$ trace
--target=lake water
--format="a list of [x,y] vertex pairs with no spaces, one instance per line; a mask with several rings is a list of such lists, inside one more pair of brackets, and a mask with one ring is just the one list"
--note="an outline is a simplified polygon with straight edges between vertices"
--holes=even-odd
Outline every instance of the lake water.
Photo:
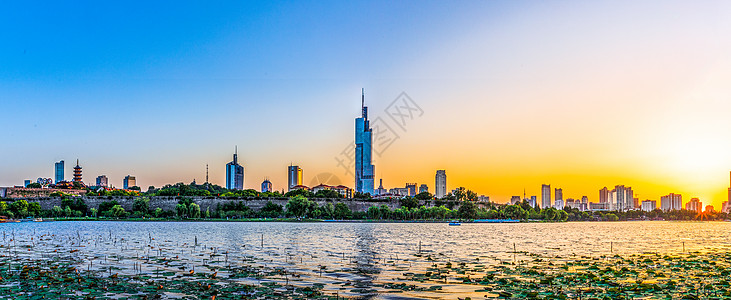
[[209,222],[119,222],[87,221],[83,222],[33,222],[0,224],[4,254],[43,258],[55,255],[67,255],[79,260],[78,268],[104,274],[159,274],[164,271],[179,274],[190,272],[213,272],[216,267],[250,265],[265,269],[279,269],[287,271],[281,276],[262,278],[237,278],[241,283],[254,284],[270,281],[303,286],[316,283],[323,284],[325,294],[351,297],[389,299],[436,298],[476,297],[474,285],[460,283],[451,276],[445,277],[438,290],[398,291],[383,285],[406,282],[417,286],[428,287],[431,283],[404,279],[404,273],[422,272],[439,264],[480,263],[479,267],[530,260],[537,256],[569,261],[573,257],[604,257],[616,254],[624,255],[650,253],[670,254],[695,251],[728,252],[731,247],[731,222],[594,222],[560,223],[474,224],[466,223],[459,226],[449,226],[445,223],[357,223]]

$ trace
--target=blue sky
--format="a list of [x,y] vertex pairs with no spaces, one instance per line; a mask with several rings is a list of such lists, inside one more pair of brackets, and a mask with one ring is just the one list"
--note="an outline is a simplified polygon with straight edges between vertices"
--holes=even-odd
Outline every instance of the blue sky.
[[405,91],[424,109],[424,115],[410,123],[396,144],[376,160],[376,172],[387,187],[403,186],[406,181],[433,184],[435,169],[447,169],[449,189],[464,185],[503,202],[527,188],[529,194],[537,194],[542,182],[561,186],[569,196],[594,195],[601,186],[630,185],[651,199],[670,192],[682,192],[719,202],[728,184],[731,144],[725,136],[731,126],[723,112],[730,110],[728,84],[731,47],[731,9],[726,1],[638,1],[398,1],[136,2],[63,2],[26,1],[0,4],[0,100],[3,114],[0,124],[11,147],[2,147],[0,186],[21,184],[23,179],[52,176],[53,161],[81,159],[87,183],[103,173],[118,187],[126,174],[136,175],[141,186],[205,180],[205,164],[210,164],[211,182],[224,184],[224,168],[236,144],[246,171],[245,187],[256,188],[268,176],[278,190],[283,187],[289,162],[303,166],[306,184],[317,174],[332,172],[350,186],[353,179],[336,167],[335,156],[353,140],[354,119],[359,113],[361,87],[374,117],[382,114],[395,97]]

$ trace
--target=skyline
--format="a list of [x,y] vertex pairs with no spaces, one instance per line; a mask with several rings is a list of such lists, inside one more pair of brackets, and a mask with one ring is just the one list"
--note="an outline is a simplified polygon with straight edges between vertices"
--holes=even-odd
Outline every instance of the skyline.
[[353,140],[353,118],[358,117],[358,88],[366,88],[371,117],[378,117],[398,95],[405,91],[425,112],[409,122],[398,138],[382,155],[374,155],[375,177],[391,188],[410,182],[427,183],[433,192],[434,171],[448,171],[447,192],[461,185],[502,204],[515,195],[540,195],[541,183],[564,189],[564,199],[585,196],[595,202],[602,186],[631,185],[640,200],[656,199],[673,192],[719,207],[727,197],[731,144],[725,137],[731,131],[729,73],[731,42],[731,4],[724,2],[646,2],[615,4],[608,2],[530,3],[532,2],[459,2],[457,6],[442,2],[330,2],[243,4],[234,2],[210,4],[182,3],[172,6],[157,3],[142,11],[142,3],[110,4],[51,4],[40,10],[27,3],[9,3],[0,24],[17,30],[0,33],[8,46],[0,50],[0,94],[6,114],[0,123],[13,146],[3,149],[0,186],[12,186],[40,176],[54,178],[52,163],[80,158],[87,183],[103,173],[118,187],[124,175],[134,175],[143,186],[203,180],[210,165],[210,181],[223,186],[231,146],[239,144],[239,159],[246,170],[244,188],[256,188],[268,177],[276,190],[286,189],[286,167],[293,162],[303,169],[305,185],[322,173],[333,173],[348,187],[355,180],[338,168],[334,158]]

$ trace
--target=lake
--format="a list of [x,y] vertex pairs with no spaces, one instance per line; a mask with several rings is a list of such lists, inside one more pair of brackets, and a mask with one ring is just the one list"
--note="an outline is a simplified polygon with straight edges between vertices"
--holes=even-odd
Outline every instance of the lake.
[[727,253],[731,246],[728,234],[731,230],[731,222],[603,222],[484,224],[464,223],[460,226],[449,226],[445,223],[369,223],[333,222],[311,223],[267,222],[152,222],[72,221],[66,222],[32,222],[0,224],[3,235],[1,254],[23,258],[46,259],[55,255],[73,259],[78,269],[106,276],[113,274],[130,275],[182,276],[188,273],[217,272],[220,277],[227,276],[232,266],[253,266],[260,270],[282,270],[272,276],[231,276],[237,283],[255,285],[270,282],[295,286],[321,285],[323,294],[339,297],[390,299],[489,297],[497,295],[470,282],[470,278],[480,278],[491,272],[501,275],[510,272],[494,269],[502,265],[525,266],[532,262],[549,261],[551,265],[581,260],[588,262],[637,255],[656,257],[686,253]]

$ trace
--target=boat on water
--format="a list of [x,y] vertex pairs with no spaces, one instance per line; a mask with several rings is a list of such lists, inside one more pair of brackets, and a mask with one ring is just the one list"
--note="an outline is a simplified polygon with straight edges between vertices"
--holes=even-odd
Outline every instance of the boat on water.
[[451,226],[461,226],[461,223],[459,222],[449,222],[448,225]]

